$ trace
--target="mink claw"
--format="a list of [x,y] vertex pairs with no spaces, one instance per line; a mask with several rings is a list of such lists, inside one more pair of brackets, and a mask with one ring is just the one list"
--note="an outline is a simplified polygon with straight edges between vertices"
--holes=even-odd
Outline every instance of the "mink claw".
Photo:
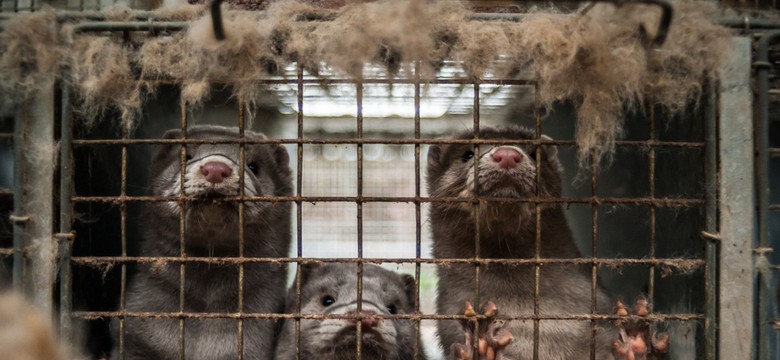
[[[643,359],[653,359],[661,357],[667,352],[669,345],[669,336],[665,333],[655,333],[651,319],[644,319],[651,313],[651,306],[645,297],[639,297],[635,302],[630,312],[620,300],[616,301],[614,313],[621,318],[616,321],[616,325],[619,330],[619,337],[612,342],[612,352],[616,359],[624,359],[628,360]],[[635,318],[621,319],[633,314],[642,318]]]
[[[500,351],[511,343],[513,336],[508,330],[504,329],[505,322],[494,318],[498,313],[496,304],[489,301],[482,306],[478,314],[470,302],[466,302],[464,314],[468,318],[464,323],[465,340],[463,344],[454,344],[455,349],[454,353],[457,360],[473,360],[477,359],[492,360],[498,360],[502,359]],[[479,336],[477,336],[477,351],[479,355],[475,357],[474,350],[474,332],[478,326],[479,332]],[[477,318],[480,314],[483,318],[481,319]]]

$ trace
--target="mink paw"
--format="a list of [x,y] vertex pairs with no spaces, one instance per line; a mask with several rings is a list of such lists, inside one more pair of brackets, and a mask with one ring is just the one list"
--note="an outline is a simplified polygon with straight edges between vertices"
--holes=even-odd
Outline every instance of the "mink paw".
[[[508,330],[504,329],[505,322],[494,318],[497,313],[497,306],[492,302],[487,302],[482,308],[479,315],[474,309],[470,302],[466,302],[466,308],[463,314],[470,318],[464,322],[465,338],[464,344],[454,344],[454,354],[456,360],[501,360],[502,358],[500,351],[511,343],[513,339],[512,335]],[[475,356],[474,351],[474,336],[475,326],[479,322],[478,351],[479,355]],[[486,318],[480,319],[476,318],[481,314]]]
[[[616,359],[636,360],[641,359],[662,359],[665,355],[669,346],[669,338],[667,333],[657,333],[654,328],[651,320],[641,318],[639,319],[620,319],[616,321],[616,325],[619,329],[619,338],[613,341],[613,354]],[[643,317],[647,316],[650,312],[648,301],[644,297],[640,297],[635,302],[633,311],[633,315]],[[615,314],[621,317],[625,317],[631,314],[622,302],[618,300],[615,307]]]

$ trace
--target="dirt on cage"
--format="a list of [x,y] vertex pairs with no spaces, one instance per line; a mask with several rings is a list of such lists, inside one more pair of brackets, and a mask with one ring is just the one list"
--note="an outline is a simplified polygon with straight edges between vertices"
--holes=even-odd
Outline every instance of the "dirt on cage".
[[[323,7],[311,2],[286,0],[271,2],[263,11],[225,10],[223,16],[227,39],[219,41],[215,39],[210,16],[202,4],[154,11],[155,21],[192,20],[187,30],[169,35],[134,33],[129,37],[108,33],[72,34],[70,30],[76,20],[57,26],[54,10],[19,16],[7,24],[0,43],[0,89],[7,109],[30,97],[36,88],[52,86],[56,78],[72,85],[79,100],[78,108],[90,122],[109,109],[118,109],[123,126],[131,128],[136,124],[145,97],[155,94],[156,79],[172,80],[182,86],[182,100],[196,107],[209,97],[210,83],[225,83],[250,111],[264,89],[255,80],[282,73],[284,67],[295,62],[314,75],[321,74],[324,67],[348,77],[360,78],[364,63],[384,66],[391,77],[410,76],[414,61],[421,61],[423,78],[433,77],[444,58],[461,62],[466,77],[476,80],[489,75],[499,78],[529,77],[538,83],[538,102],[548,108],[557,102],[572,102],[577,112],[577,136],[581,165],[592,156],[598,160],[613,153],[615,140],[623,135],[624,114],[648,105],[660,105],[672,115],[680,113],[699,98],[705,83],[715,79],[718,65],[729,55],[729,31],[712,22],[723,11],[710,1],[674,1],[674,18],[665,44],[656,48],[649,44],[660,18],[660,8],[646,5],[597,5],[589,11],[566,15],[550,9],[537,9],[523,15],[520,21],[476,21],[467,3],[456,1],[400,1],[350,2],[340,7]],[[125,8],[106,10],[113,20],[132,20],[132,12]],[[650,33],[644,36],[638,31],[641,23]]]

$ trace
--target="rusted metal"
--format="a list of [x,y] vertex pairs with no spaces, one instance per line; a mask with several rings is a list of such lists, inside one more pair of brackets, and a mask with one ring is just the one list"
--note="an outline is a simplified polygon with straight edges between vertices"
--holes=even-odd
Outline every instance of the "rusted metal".
[[[180,256],[186,257],[185,235],[186,231],[185,210],[184,203],[179,202],[179,226]],[[180,186],[179,197],[186,196],[185,179],[187,159],[186,156],[186,143],[183,143],[180,149],[180,169],[179,173],[180,177],[179,182]],[[180,275],[179,292],[179,311],[184,313],[185,291],[185,264],[181,262],[179,270]],[[180,101],[181,107],[180,111],[181,113],[180,130],[185,140],[188,136],[187,125],[188,121],[186,105],[186,101]],[[185,323],[183,317],[179,322],[179,337],[180,359],[186,360],[185,347]]]
[[[362,141],[363,131],[363,83],[359,82],[356,85],[356,101],[357,113],[356,117],[357,127],[357,138]],[[363,259],[363,202],[357,202],[357,250],[358,260]],[[363,162],[364,158],[363,143],[357,144],[357,192],[358,198],[362,197],[363,191]],[[362,312],[363,294],[363,285],[364,263],[361,261],[357,261],[357,305],[356,309],[358,313]],[[362,322],[356,322],[356,359],[361,360],[362,344]]]
[[704,331],[705,345],[703,352],[705,359],[717,359],[717,317],[718,313],[717,302],[719,289],[717,285],[718,277],[718,248],[721,237],[716,233],[718,229],[718,173],[717,110],[717,95],[711,82],[706,88],[706,105],[705,138],[707,145],[705,149],[705,231],[701,233],[705,244],[705,311]]
[[531,197],[522,199],[484,196],[476,196],[472,198],[442,197],[404,197],[356,196],[229,196],[205,200],[201,197],[193,196],[120,196],[73,196],[73,202],[88,202],[120,204],[126,202],[177,202],[181,204],[189,202],[233,203],[241,201],[246,202],[269,202],[273,203],[286,202],[306,202],[310,203],[325,202],[350,202],[359,203],[382,202],[411,203],[471,203],[476,204],[482,202],[560,204],[588,204],[593,205],[616,204],[642,204],[660,207],[694,207],[704,205],[705,199],[689,198],[625,198],[605,197],[547,198]]
[[[421,64],[419,61],[415,63],[414,76],[417,81],[414,85],[414,105],[415,109],[414,120],[414,138],[418,141],[421,137],[420,110],[421,100],[421,85],[419,81],[421,69]],[[421,202],[414,202],[415,206],[415,260],[421,258],[422,238],[422,225]],[[415,160],[415,197],[421,197],[420,144],[415,144],[414,152]],[[415,291],[414,308],[415,314],[421,314],[420,307],[420,288],[421,264],[419,261],[415,261]],[[413,342],[413,360],[418,360],[421,354],[420,347],[420,322],[419,320],[414,323],[415,330],[415,334]]]
[[[358,314],[291,314],[269,313],[209,313],[199,312],[195,313],[185,312],[127,312],[97,311],[74,311],[72,317],[88,320],[95,320],[107,318],[116,318],[123,317],[128,318],[151,319],[271,319],[309,319],[314,320],[337,319],[361,319],[365,317]],[[574,321],[591,320],[640,320],[663,321],[667,320],[690,321],[703,319],[703,315],[697,314],[652,314],[645,316],[630,315],[626,316],[591,314],[569,314],[567,315],[520,315],[516,316],[496,315],[493,319],[504,320],[570,320]],[[393,320],[397,319],[420,320],[465,320],[472,319],[476,317],[461,315],[419,314],[407,314],[385,315],[371,315],[372,318]],[[477,319],[484,319],[484,315],[479,315]]]
[[589,265],[593,263],[599,266],[619,267],[625,265],[640,264],[662,266],[673,268],[679,268],[683,271],[689,272],[704,265],[705,261],[701,259],[669,258],[543,258],[518,259],[476,258],[438,259],[430,258],[337,258],[296,258],[282,257],[278,258],[254,257],[158,257],[136,256],[75,256],[71,259],[73,264],[96,266],[108,265],[114,263],[129,262],[138,263],[211,263],[216,264],[267,263],[371,263],[375,264],[392,263],[401,264],[405,263],[438,264],[461,264],[484,265],[495,264],[516,265],[559,264]]
[[[311,138],[301,139],[292,139],[166,139],[89,139],[80,139],[72,141],[74,146],[111,145],[141,145],[146,144],[150,145],[163,144],[191,144],[195,145],[204,144],[212,145],[221,144],[316,144],[324,145],[329,144],[353,144],[357,145],[368,144],[397,144],[401,145],[430,144],[482,144],[507,145],[511,144],[526,145],[540,145],[577,146],[576,140],[515,139],[422,139],[400,138],[333,138],[315,139]],[[644,141],[628,140],[619,140],[614,143],[619,147],[632,146],[642,148],[664,147],[679,148],[705,148],[705,142]]]
[[73,179],[73,172],[74,168],[72,146],[73,123],[71,115],[70,96],[70,90],[69,85],[62,85],[61,90],[61,115],[59,152],[60,162],[59,178],[60,183],[59,196],[60,204],[59,235],[71,235],[57,237],[60,285],[59,324],[60,336],[64,341],[69,342],[73,340],[73,326],[70,314],[72,310],[72,278],[71,259],[74,236],[72,232],[73,214],[73,207],[72,196],[74,188]]
[[[304,112],[303,91],[304,91],[303,78],[303,68],[299,64],[297,77],[298,81],[297,86],[297,101],[298,105],[297,120],[297,140],[302,140],[304,136],[303,116]],[[299,261],[303,258],[302,251],[303,244],[302,239],[302,201],[295,201],[296,205],[296,227],[297,253],[298,265],[303,263]],[[296,195],[299,199],[302,195],[303,171],[303,143],[297,142],[297,168]],[[299,266],[296,272],[295,286],[296,290],[296,314],[301,312],[301,270]],[[295,319],[296,353],[296,359],[300,360],[301,350],[301,346],[300,319]]]

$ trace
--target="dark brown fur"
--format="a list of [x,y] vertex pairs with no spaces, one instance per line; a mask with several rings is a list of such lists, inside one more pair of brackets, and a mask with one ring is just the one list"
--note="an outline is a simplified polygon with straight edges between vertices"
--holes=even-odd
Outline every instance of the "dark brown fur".
[[[213,199],[225,195],[238,196],[239,144],[204,145],[187,145],[187,172],[196,175],[201,162],[216,156],[235,167],[232,182],[222,182],[223,187],[187,179],[185,195],[203,196],[203,201],[184,202],[185,231],[184,236],[185,254],[190,257],[235,257],[239,255],[238,203],[217,203]],[[229,313],[239,311],[239,266],[234,264],[185,263],[183,312]],[[290,203],[244,202],[244,257],[284,257],[288,255],[290,243]],[[161,263],[143,267],[127,287],[126,309],[133,312],[142,311],[174,313],[180,311],[180,267],[178,263]],[[291,194],[291,173],[287,151],[279,145],[247,144],[245,148],[245,196],[286,196]],[[178,359],[180,351],[180,332],[178,319],[142,319],[126,318],[124,325],[124,351],[127,359]],[[233,319],[184,319],[184,357],[188,359],[236,358],[238,321]],[[286,265],[267,263],[248,263],[243,265],[243,313],[275,313],[282,312],[286,279]],[[176,257],[181,255],[179,206],[174,202],[147,202],[140,225],[144,229],[140,255]],[[149,196],[177,196],[180,192],[180,144],[159,145],[151,161]],[[243,352],[245,357],[271,359],[273,352],[275,322],[270,320],[244,319],[243,324]],[[238,129],[212,126],[199,126],[188,130],[188,137],[195,139],[238,139]],[[182,138],[181,131],[171,130],[163,136],[167,139]],[[115,345],[119,343],[119,321],[113,322]],[[246,131],[247,139],[264,139],[264,135]],[[111,356],[118,358],[118,345]]]
[[[325,265],[304,265],[301,269],[301,314],[324,314],[341,315],[355,311],[357,302],[357,264],[327,264]],[[407,274],[401,275],[375,265],[365,264],[363,275],[362,311],[372,311],[383,316],[392,316],[388,309],[390,304],[396,307],[396,314],[410,314],[415,312],[414,302],[416,291],[414,278]],[[300,322],[301,359],[346,360],[356,359],[356,339],[355,328],[350,326],[348,320],[335,319],[319,320],[304,320]],[[415,332],[413,320],[393,320],[385,319],[376,327],[376,331],[366,335],[365,328],[362,340],[361,359],[366,360],[392,359],[409,360],[414,358],[414,344]],[[295,321],[286,320],[277,347],[276,360],[289,360],[296,359],[296,341]],[[294,285],[290,290],[286,307],[288,313],[296,313],[296,289]],[[324,306],[321,302],[322,296],[332,296],[335,301],[332,305]],[[426,360],[418,337],[419,352],[417,359]]]
[[[479,228],[479,258],[528,259],[536,256],[536,204],[530,203],[485,200],[478,204],[433,202],[429,216],[433,232],[433,256],[440,259],[473,258],[476,254],[475,237]],[[502,316],[527,316],[534,315],[535,269],[533,265],[504,265],[494,264],[482,266],[480,274],[480,299],[475,299],[475,266],[459,265],[438,266],[439,281],[437,305],[439,314],[461,314],[466,300],[472,303],[495,302]],[[486,160],[480,162],[477,181],[479,196],[518,199],[537,197],[546,198],[561,198],[561,168],[554,145],[535,145],[511,145],[525,156],[519,167],[508,174],[499,171]],[[591,313],[591,273],[589,267],[550,264],[540,267],[539,290],[539,314],[560,316]],[[474,145],[466,144],[433,145],[429,150],[427,179],[430,197],[474,198],[474,191],[474,158],[466,160],[468,152],[474,150]],[[590,355],[591,329],[589,321],[543,320],[539,323],[539,359],[584,359]],[[582,256],[575,244],[561,205],[540,203],[540,258],[573,258]],[[534,351],[534,321],[508,321],[506,326],[515,339],[502,353],[509,359],[530,358]],[[462,343],[464,339],[462,328],[455,321],[440,321],[437,328],[441,343],[449,358],[454,344]],[[535,139],[532,131],[518,127],[481,129],[479,139]],[[611,358],[608,332],[601,331],[596,338],[597,359]],[[597,287],[596,294],[598,312],[607,313],[610,307],[604,291]],[[486,156],[494,147],[490,145],[480,145],[480,154]],[[471,130],[456,135],[457,139],[473,139]],[[537,154],[540,158],[540,175],[537,182],[535,163]]]

